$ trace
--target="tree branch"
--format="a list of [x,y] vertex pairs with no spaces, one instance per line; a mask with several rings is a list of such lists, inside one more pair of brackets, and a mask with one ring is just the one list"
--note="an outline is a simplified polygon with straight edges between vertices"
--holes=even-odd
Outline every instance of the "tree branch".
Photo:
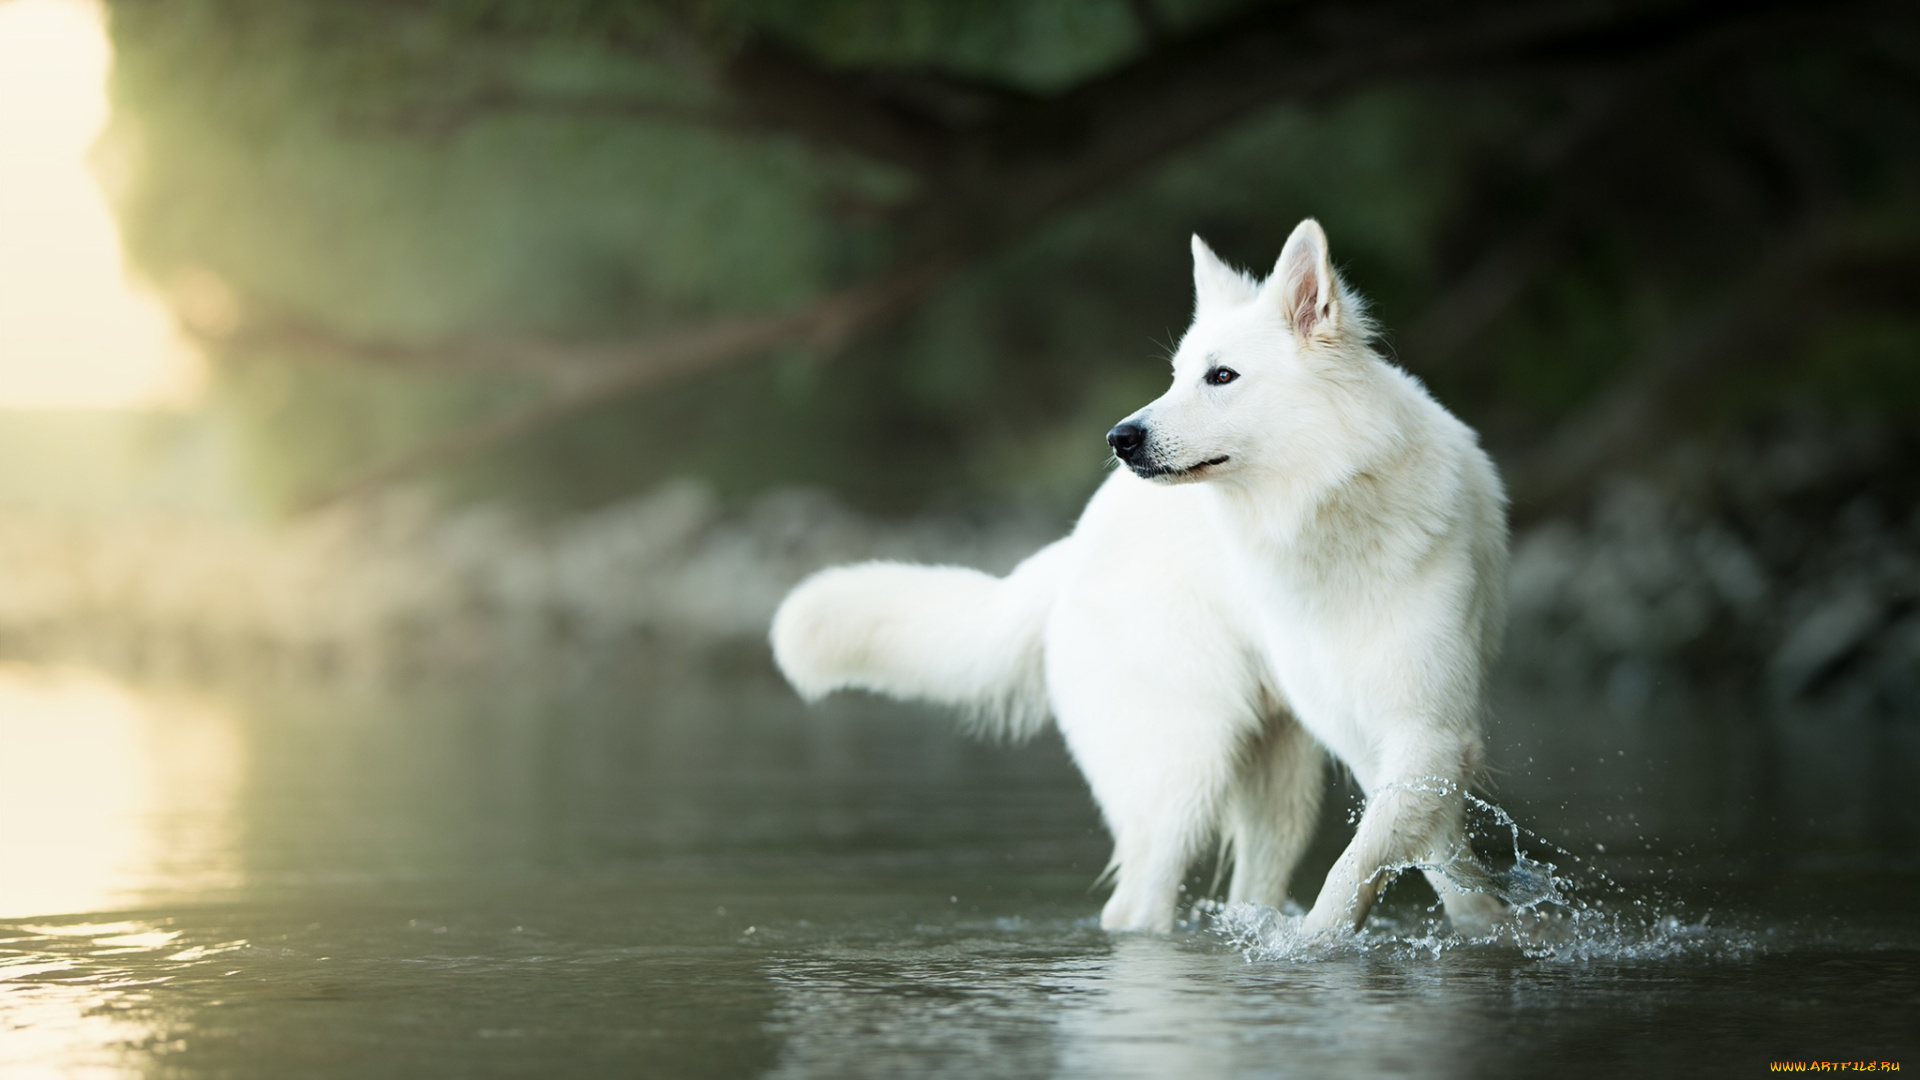
[[489,373],[537,376],[549,380],[568,380],[616,361],[625,350],[560,342],[525,341],[512,343],[451,341],[422,345],[355,337],[300,318],[250,318],[231,331],[197,334],[203,341],[220,349],[253,352],[283,352],[393,370],[449,374]]
[[[729,92],[761,123],[905,166],[933,182],[922,213],[935,233],[971,238],[1020,233],[1060,208],[1136,176],[1143,168],[1278,100],[1317,101],[1411,77],[1565,77],[1564,71],[1689,50],[1725,38],[1787,33],[1808,24],[1830,29],[1839,12],[1813,12],[1785,2],[1738,4],[1717,0],[1642,0],[1596,5],[1559,5],[1520,0],[1412,7],[1388,0],[1307,2],[1260,6],[1207,28],[1159,41],[1121,67],[1059,94],[1041,98],[970,82],[971,112],[939,116],[880,91],[898,74],[828,68],[790,47],[762,39],[745,44],[722,69]],[[1862,0],[1854,8],[1884,6]]]
[[377,125],[391,131],[442,139],[482,119],[503,115],[653,123],[701,128],[739,134],[761,133],[766,129],[729,109],[691,103],[605,95],[565,97],[547,97],[505,87],[490,87],[458,99],[406,109],[380,118]]
[[[899,250],[906,273],[883,275],[792,314],[720,324],[644,344],[612,363],[581,363],[537,349],[509,350],[506,365],[559,369],[554,394],[534,406],[453,432],[307,503],[321,506],[484,449],[555,419],[684,373],[796,340],[822,340],[859,332],[917,301],[954,268],[992,252],[1100,191],[1125,183],[1156,162],[1279,100],[1316,101],[1410,77],[1538,76],[1569,63],[1596,65],[1626,57],[1660,57],[1736,36],[1783,32],[1811,19],[1829,27],[1842,13],[1805,11],[1780,1],[1744,5],[1723,0],[1631,0],[1595,5],[1543,5],[1531,0],[1487,0],[1473,4],[1408,6],[1388,0],[1304,0],[1256,8],[1199,31],[1159,40],[1129,63],[1061,94],[1045,97],[936,72],[836,71],[779,42],[752,40],[729,59],[719,77],[736,105],[727,122],[783,131],[901,165],[925,181]],[[1495,268],[1473,285],[1492,308],[1517,286]],[[418,351],[387,347],[387,357],[419,359]],[[1845,17],[1876,4],[1858,0]]]
[[1488,251],[1423,311],[1402,337],[1401,362],[1424,371],[1448,366],[1465,347],[1477,339],[1523,295],[1542,267],[1557,259],[1566,245],[1570,216],[1552,211],[1531,221],[1518,235]]
[[1157,9],[1153,0],[1127,0],[1129,13],[1141,37],[1150,44],[1156,44],[1166,39],[1169,33],[1166,21]]
[[297,502],[294,513],[309,513],[381,490],[403,480],[468,457],[578,412],[618,399],[671,378],[783,345],[803,342],[828,353],[841,347],[849,338],[917,303],[954,269],[951,262],[934,259],[906,271],[837,292],[797,310],[760,318],[725,320],[619,349],[620,358],[591,367],[577,365],[556,376],[553,389],[542,399],[524,407],[464,425]]
[[[1808,224],[1759,263],[1718,302],[1651,347],[1614,388],[1562,425],[1547,442],[1509,469],[1516,523],[1536,519],[1559,508],[1607,469],[1619,467],[1661,443],[1651,434],[1674,420],[1706,382],[1795,346],[1833,313],[1872,306],[1908,311],[1920,296],[1920,257],[1905,239],[1868,235],[1862,230],[1824,221]],[[1859,289],[1862,280],[1880,283],[1876,292]]]

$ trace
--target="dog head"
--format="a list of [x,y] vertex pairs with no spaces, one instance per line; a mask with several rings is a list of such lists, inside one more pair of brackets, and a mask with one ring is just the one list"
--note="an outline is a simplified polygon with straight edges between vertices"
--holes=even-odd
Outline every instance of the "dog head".
[[1173,384],[1163,395],[1116,425],[1107,436],[1115,456],[1138,475],[1161,483],[1181,483],[1292,468],[1323,449],[1351,412],[1338,401],[1366,350],[1371,328],[1359,299],[1344,289],[1331,265],[1326,234],[1314,219],[1301,221],[1287,241],[1271,275],[1262,283],[1223,263],[1197,235],[1192,240],[1196,302],[1195,317],[1173,357]]

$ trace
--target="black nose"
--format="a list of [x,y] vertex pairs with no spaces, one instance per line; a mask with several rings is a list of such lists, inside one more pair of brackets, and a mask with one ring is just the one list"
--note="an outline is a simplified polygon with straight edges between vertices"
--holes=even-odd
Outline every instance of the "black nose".
[[1116,426],[1107,434],[1107,440],[1115,455],[1123,462],[1130,462],[1143,445],[1146,438],[1146,428],[1129,420]]

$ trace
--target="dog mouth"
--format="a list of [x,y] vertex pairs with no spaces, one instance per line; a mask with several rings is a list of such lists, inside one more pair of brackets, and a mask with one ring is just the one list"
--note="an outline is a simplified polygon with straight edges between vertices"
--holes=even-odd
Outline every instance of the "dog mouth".
[[1208,469],[1229,461],[1229,456],[1222,455],[1186,466],[1170,467],[1159,465],[1136,465],[1132,467],[1137,476],[1147,479],[1178,479],[1196,476]]

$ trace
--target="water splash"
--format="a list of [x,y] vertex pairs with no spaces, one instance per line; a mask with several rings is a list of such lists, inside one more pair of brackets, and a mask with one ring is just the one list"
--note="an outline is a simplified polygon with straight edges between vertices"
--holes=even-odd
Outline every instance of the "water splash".
[[[1468,841],[1484,848],[1492,839],[1504,839],[1508,850],[1489,853],[1462,850],[1435,864],[1412,863],[1392,869],[1395,875],[1410,870],[1437,871],[1461,889],[1498,895],[1509,911],[1505,921],[1483,934],[1464,934],[1453,929],[1438,904],[1412,916],[1377,910],[1358,934],[1338,936],[1314,935],[1303,931],[1304,912],[1290,902],[1284,911],[1248,903],[1228,904],[1203,899],[1192,907],[1187,927],[1217,937],[1251,961],[1313,961],[1365,955],[1397,958],[1438,957],[1451,950],[1513,950],[1540,961],[1638,961],[1677,958],[1737,958],[1760,951],[1758,936],[1735,927],[1713,925],[1711,912],[1694,917],[1683,905],[1650,889],[1640,897],[1599,869],[1520,824],[1502,808],[1470,793],[1462,793],[1469,804]],[[1405,787],[1428,794],[1452,794],[1459,787],[1441,778],[1425,778]],[[1555,857],[1529,855],[1529,847]]]

